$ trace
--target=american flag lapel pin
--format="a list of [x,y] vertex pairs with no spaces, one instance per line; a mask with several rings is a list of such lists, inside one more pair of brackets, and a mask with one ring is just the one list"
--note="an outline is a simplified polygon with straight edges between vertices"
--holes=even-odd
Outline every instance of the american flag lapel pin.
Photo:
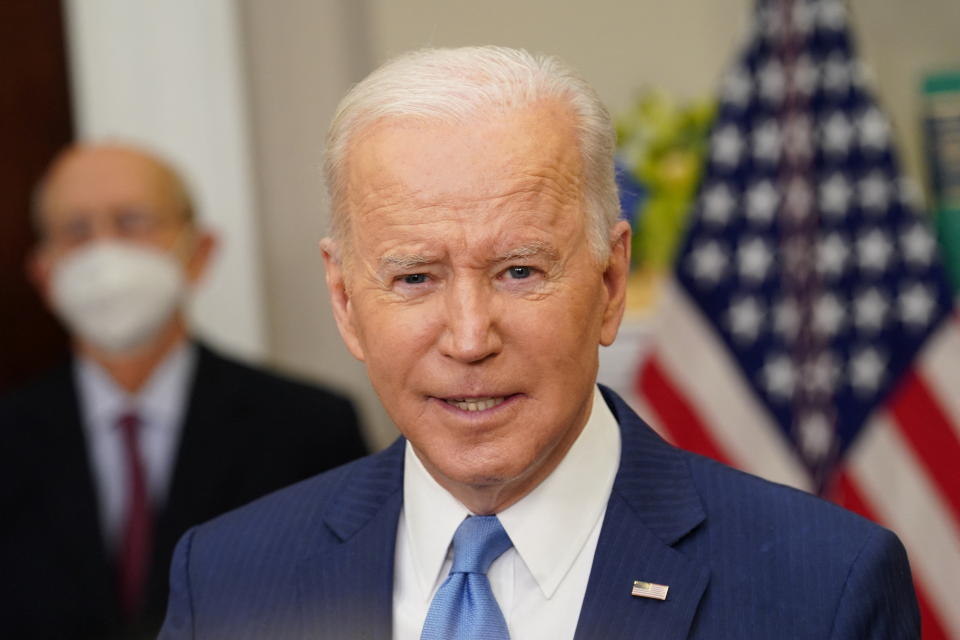
[[644,581],[634,581],[631,596],[648,598],[660,600],[666,600],[669,588],[669,585],[662,585]]

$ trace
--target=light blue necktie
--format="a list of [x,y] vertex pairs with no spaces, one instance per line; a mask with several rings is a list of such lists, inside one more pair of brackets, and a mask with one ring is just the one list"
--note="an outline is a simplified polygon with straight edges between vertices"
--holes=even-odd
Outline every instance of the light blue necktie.
[[453,543],[454,558],[450,573],[433,598],[421,635],[421,640],[509,640],[507,624],[492,592],[486,573],[493,561],[513,545],[496,516],[473,516],[465,519],[454,534]]

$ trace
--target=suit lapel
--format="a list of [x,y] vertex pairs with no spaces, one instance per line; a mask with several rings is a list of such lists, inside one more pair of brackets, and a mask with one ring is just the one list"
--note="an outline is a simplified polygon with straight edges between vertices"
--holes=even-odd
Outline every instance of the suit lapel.
[[[196,345],[197,357],[184,417],[170,488],[161,521],[158,525],[158,536],[164,537],[171,532],[182,532],[186,526],[196,524],[198,517],[209,517],[205,510],[209,502],[210,487],[205,486],[206,479],[224,477],[210,468],[226,464],[232,456],[224,454],[211,456],[212,452],[223,451],[230,441],[229,409],[225,409],[229,392],[221,383],[215,356],[201,345]],[[164,540],[173,544],[177,540]]]
[[[662,441],[611,391],[601,388],[620,425],[622,441],[621,462],[607,509],[577,629],[576,640],[642,636],[662,639],[687,638],[710,572],[675,549],[674,545],[704,522],[705,514],[685,460],[680,452]],[[632,596],[631,590],[635,579],[670,586],[666,601]]]
[[[672,547],[701,524],[706,517],[683,454],[659,439],[617,396],[601,388],[620,424],[623,444],[620,465],[606,513],[575,637],[580,640],[641,636],[662,639],[687,638],[709,578],[709,571]],[[303,638],[327,637],[380,638],[392,636],[392,599],[396,530],[401,507],[404,439],[400,439],[388,449],[360,466],[342,481],[341,487],[316,520],[297,572]],[[631,596],[631,589],[636,579],[670,586],[666,601]],[[309,541],[329,538],[332,533],[338,543],[318,551]]]
[[211,517],[212,512],[227,510],[210,501],[223,493],[222,489],[210,485],[211,479],[228,477],[224,468],[235,457],[230,450],[230,432],[229,409],[224,408],[229,392],[221,383],[215,356],[202,345],[196,345],[197,356],[176,454],[173,461],[174,466],[167,498],[157,515],[152,566],[153,570],[149,580],[149,601],[161,616],[167,593],[167,575],[170,557],[180,535],[188,528]]
[[402,501],[404,439],[398,439],[390,448],[357,467],[355,472],[344,478],[341,488],[323,511],[318,524],[327,530],[314,532],[317,537],[333,535],[340,543],[318,552],[308,548],[298,570],[298,584],[304,624],[303,637],[389,638],[392,634],[392,601],[396,532]]

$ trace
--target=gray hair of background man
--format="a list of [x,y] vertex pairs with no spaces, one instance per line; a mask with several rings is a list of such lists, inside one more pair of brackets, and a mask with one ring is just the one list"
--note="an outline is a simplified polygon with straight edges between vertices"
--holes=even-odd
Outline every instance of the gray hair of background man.
[[387,62],[355,86],[341,101],[328,132],[324,160],[325,179],[332,212],[331,234],[341,252],[349,252],[349,218],[345,203],[346,168],[349,146],[353,138],[366,127],[384,119],[411,118],[463,125],[481,113],[511,110],[545,101],[558,101],[569,106],[576,120],[576,128],[584,175],[584,196],[591,249],[599,262],[606,262],[610,248],[609,231],[618,219],[620,211],[614,172],[615,136],[610,115],[593,88],[556,57],[530,54],[526,51],[494,46],[424,49],[401,55]]

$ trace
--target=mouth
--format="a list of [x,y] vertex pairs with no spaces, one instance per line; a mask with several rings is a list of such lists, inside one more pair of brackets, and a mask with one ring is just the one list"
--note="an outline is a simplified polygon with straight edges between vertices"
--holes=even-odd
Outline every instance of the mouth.
[[504,395],[448,396],[432,396],[433,400],[439,402],[448,409],[457,413],[474,415],[478,417],[483,414],[497,412],[510,405],[523,396],[522,392]]
[[475,412],[487,410],[502,404],[507,398],[503,396],[498,397],[484,397],[462,398],[453,398],[443,399],[446,403],[463,411],[471,412]]

